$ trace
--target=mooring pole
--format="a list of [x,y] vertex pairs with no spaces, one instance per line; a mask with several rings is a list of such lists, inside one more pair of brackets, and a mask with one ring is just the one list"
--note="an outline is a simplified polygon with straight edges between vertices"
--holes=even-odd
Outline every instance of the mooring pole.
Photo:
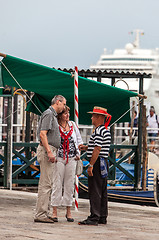
[[12,154],[13,138],[13,97],[11,96],[12,97],[8,97],[8,106],[7,117],[8,115],[7,122],[7,188],[11,190],[12,190]]
[[[110,128],[111,138],[111,144],[114,144],[115,128],[115,125],[114,125]],[[113,78],[115,77],[111,78],[111,86],[113,86],[115,82],[115,78]],[[109,108],[108,111],[109,113]]]
[[[78,70],[77,66],[75,66],[74,81],[74,119],[77,126],[78,126],[79,122],[79,115],[78,100]],[[78,211],[78,202],[79,186],[79,179],[77,175],[75,177],[75,210]]]
[[[138,144],[137,157],[137,161],[135,171],[135,177],[136,175],[135,180],[136,180],[135,183],[135,189],[138,190],[140,188],[141,184],[141,169],[142,155],[143,151],[142,150],[142,117],[143,113],[142,115],[143,107],[143,98],[139,98],[140,102],[139,108],[139,112],[138,127]],[[139,94],[143,94],[143,78],[142,76],[139,80]]]
[[147,128],[146,130],[147,124],[146,111],[146,107],[147,106],[143,105],[143,115],[142,120],[143,118],[142,124],[143,122],[142,126],[143,136],[143,160],[142,175],[142,190],[145,191],[146,191],[146,184],[147,168],[148,157],[147,148]]

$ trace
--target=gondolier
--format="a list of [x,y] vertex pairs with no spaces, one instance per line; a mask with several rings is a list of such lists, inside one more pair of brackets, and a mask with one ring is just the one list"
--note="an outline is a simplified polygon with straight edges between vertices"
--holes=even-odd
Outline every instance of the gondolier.
[[93,112],[87,112],[92,114],[92,123],[95,127],[95,130],[91,136],[89,142],[88,146],[82,145],[79,150],[87,150],[87,156],[90,162],[88,169],[88,188],[90,203],[90,216],[86,220],[79,222],[79,225],[91,225],[106,224],[107,222],[108,209],[107,200],[107,183],[108,167],[107,160],[109,152],[111,140],[110,130],[107,128],[111,119],[111,115],[107,114],[107,109],[99,107],[94,107]]

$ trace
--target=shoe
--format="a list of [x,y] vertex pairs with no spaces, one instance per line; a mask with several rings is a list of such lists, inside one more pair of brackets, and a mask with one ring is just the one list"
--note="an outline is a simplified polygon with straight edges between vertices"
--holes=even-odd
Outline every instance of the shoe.
[[68,218],[66,213],[66,218],[68,222],[74,222],[74,219],[72,218]]
[[100,224],[107,224],[107,220],[104,218],[100,218],[98,222]]
[[47,217],[46,218],[40,219],[34,219],[34,222],[47,223],[54,223],[54,221]]
[[58,222],[58,218],[56,217],[50,217],[48,218],[55,222]]
[[86,220],[78,222],[79,225],[91,225],[98,226],[98,222],[87,219]]

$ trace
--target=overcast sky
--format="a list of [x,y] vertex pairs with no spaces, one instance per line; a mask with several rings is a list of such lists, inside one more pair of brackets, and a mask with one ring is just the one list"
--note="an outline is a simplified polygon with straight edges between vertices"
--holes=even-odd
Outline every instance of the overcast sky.
[[108,51],[112,51],[116,48],[123,48],[129,42],[133,42],[134,36],[127,33],[135,29],[140,29],[144,30],[144,36],[141,36],[141,41],[140,46],[144,48],[154,48],[159,47],[159,0],[0,0],[0,52],[52,67],[62,67],[72,68],[76,65],[80,68],[89,68],[90,64],[96,63],[105,47]]

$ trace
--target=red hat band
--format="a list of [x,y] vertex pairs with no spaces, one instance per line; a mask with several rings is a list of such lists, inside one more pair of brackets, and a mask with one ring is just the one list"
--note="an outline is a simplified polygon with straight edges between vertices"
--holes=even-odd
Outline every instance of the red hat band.
[[109,114],[105,111],[100,109],[93,109],[93,113],[98,113],[106,115],[107,115]]

